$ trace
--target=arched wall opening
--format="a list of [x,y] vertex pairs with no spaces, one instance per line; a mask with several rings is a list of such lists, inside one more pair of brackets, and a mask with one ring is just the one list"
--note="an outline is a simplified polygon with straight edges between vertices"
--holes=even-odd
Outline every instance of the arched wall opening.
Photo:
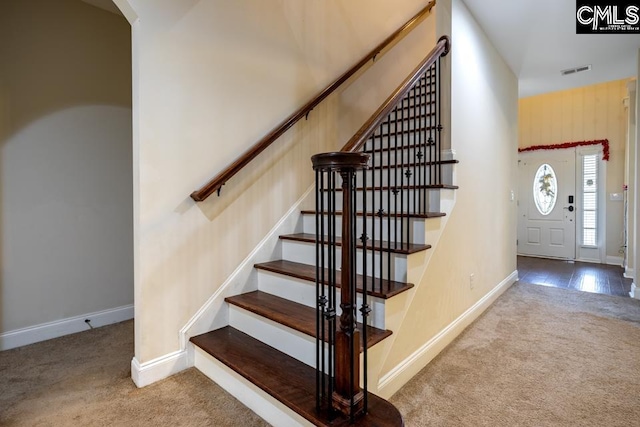
[[131,27],[123,15],[80,0],[8,0],[0,3],[0,56],[3,66],[0,70],[0,350],[19,346],[132,318],[133,314],[133,241]]

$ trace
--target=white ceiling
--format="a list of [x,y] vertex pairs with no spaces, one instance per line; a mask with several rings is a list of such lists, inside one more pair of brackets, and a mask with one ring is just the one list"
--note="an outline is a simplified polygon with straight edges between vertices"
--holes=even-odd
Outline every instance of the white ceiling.
[[91,5],[110,12],[116,14],[123,16],[121,12],[118,8],[113,2],[112,0],[82,0],[82,1]]
[[[464,0],[472,14],[519,79],[519,96],[524,97],[635,76],[637,75],[638,53],[640,46],[640,35],[617,35],[613,34],[579,35],[575,33],[575,25],[576,2],[572,0]],[[559,71],[588,64],[592,65],[593,70],[562,77]]]

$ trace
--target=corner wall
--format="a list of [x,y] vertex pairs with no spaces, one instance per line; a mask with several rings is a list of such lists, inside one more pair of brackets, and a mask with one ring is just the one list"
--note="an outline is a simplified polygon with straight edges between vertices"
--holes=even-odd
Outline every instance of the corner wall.
[[0,350],[85,329],[84,316],[90,313],[93,326],[131,318],[133,314],[131,103],[130,27],[124,18],[91,6],[79,0],[8,0],[0,2],[0,176]]
[[[515,76],[498,53],[461,0],[438,1],[439,16],[451,16],[452,51],[449,57],[451,73],[451,147],[460,163],[456,165],[455,182],[460,188],[454,192],[455,207],[443,226],[441,235],[421,273],[400,328],[390,337],[394,341],[381,373],[381,394],[389,397],[434,357],[516,280],[516,205],[510,193],[516,191],[518,108],[518,84]],[[439,23],[439,27],[446,28],[445,23]]]

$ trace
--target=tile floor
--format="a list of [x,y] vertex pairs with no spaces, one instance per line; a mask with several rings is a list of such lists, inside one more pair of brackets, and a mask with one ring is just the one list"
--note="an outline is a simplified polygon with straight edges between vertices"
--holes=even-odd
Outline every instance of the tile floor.
[[517,265],[520,281],[540,285],[577,290],[581,291],[626,297],[628,297],[631,289],[632,280],[623,277],[623,269],[618,266],[577,262],[518,256]]

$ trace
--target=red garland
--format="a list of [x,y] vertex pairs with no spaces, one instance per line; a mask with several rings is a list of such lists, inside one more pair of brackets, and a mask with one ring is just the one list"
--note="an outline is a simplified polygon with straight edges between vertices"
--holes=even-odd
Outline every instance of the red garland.
[[539,145],[522,148],[518,149],[519,152],[533,151],[537,150],[554,149],[562,149],[571,148],[579,146],[585,146],[602,144],[603,148],[603,160],[608,161],[609,159],[609,142],[607,138],[602,140],[587,141],[575,142],[567,142],[559,144],[549,145]]

